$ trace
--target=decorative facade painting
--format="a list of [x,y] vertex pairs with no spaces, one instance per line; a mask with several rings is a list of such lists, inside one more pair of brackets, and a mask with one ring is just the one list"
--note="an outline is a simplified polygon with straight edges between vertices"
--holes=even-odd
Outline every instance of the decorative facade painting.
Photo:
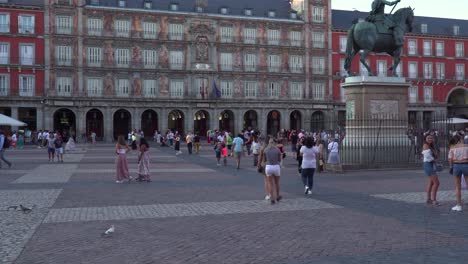
[[209,58],[209,54],[208,56],[209,51],[209,47],[208,38],[205,36],[198,36],[196,40],[196,60],[199,62],[208,62]]

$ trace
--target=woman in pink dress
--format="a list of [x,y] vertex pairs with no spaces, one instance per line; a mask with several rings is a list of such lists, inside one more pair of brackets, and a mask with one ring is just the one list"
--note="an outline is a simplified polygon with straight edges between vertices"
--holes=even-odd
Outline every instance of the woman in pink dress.
[[138,181],[143,181],[150,182],[150,176],[149,165],[150,161],[149,152],[149,146],[147,142],[144,138],[140,138],[140,151],[138,159]]
[[124,180],[131,180],[128,167],[127,155],[126,154],[129,150],[128,146],[123,136],[119,136],[118,138],[118,142],[116,145],[116,152],[117,156],[116,163],[116,183],[123,183]]

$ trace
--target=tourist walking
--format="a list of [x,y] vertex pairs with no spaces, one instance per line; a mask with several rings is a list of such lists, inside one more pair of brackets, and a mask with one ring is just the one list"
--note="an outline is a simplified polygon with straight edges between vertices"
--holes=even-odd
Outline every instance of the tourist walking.
[[259,154],[259,159],[257,163],[257,168],[258,172],[261,172],[264,178],[264,186],[265,196],[265,200],[270,200],[271,197],[270,194],[269,182],[266,175],[265,169],[266,165],[265,154],[265,150],[268,145],[270,138],[270,136],[266,136],[264,141],[263,146],[260,147]]
[[194,136],[193,141],[194,146],[195,150],[195,153],[198,154],[199,154],[199,152],[201,148],[201,141],[200,137],[197,132]]
[[177,134],[176,133],[174,137],[175,141],[175,145],[174,150],[175,148],[176,155],[182,154],[182,152],[180,150],[180,136]]
[[120,135],[118,138],[116,146],[115,152],[117,156],[116,161],[116,183],[123,183],[124,180],[131,180],[130,175],[128,167],[127,152],[129,151],[129,147],[125,141],[124,137]]
[[149,165],[150,161],[149,150],[149,145],[146,140],[147,139],[141,138],[139,147],[140,151],[138,158],[138,176],[137,180],[139,181],[143,181],[150,182],[150,176]]
[[[251,149],[253,142],[253,135],[251,133],[247,132],[246,133],[244,136],[245,140],[246,140],[245,144],[247,152],[247,155],[250,156],[251,154]],[[246,134],[246,138],[245,136]]]
[[258,166],[258,160],[260,152],[260,147],[261,147],[257,136],[254,136],[253,139],[251,147],[251,151],[253,155],[253,164],[254,166]]
[[224,166],[227,166],[227,157],[229,153],[228,154],[228,150],[224,142],[220,142],[222,147],[221,152],[221,153],[223,157],[223,162]]
[[325,168],[325,161],[324,150],[324,146],[323,142],[320,137],[317,137],[316,139],[316,143],[315,145],[319,148],[319,152],[316,157],[317,161],[317,170],[319,173],[324,172]]
[[243,135],[242,134],[238,134],[238,136],[234,138],[233,143],[233,147],[232,145],[233,150],[233,154],[236,161],[237,167],[235,168],[240,169],[240,160],[243,153],[244,140],[242,139]]
[[75,141],[74,141],[73,137],[69,137],[68,141],[65,146],[65,152],[67,152],[74,151],[76,147]]
[[59,162],[63,163],[63,155],[64,151],[63,146],[63,139],[60,133],[57,133],[57,136],[54,142],[55,152],[57,158],[57,162]]
[[304,141],[304,146],[302,146],[300,150],[300,154],[302,157],[302,163],[301,167],[302,169],[301,173],[302,179],[305,189],[305,194],[311,195],[312,193],[314,183],[314,179],[313,179],[316,168],[316,160],[319,153],[319,147],[314,145],[314,139],[311,137],[306,137]]
[[280,194],[280,187],[279,183],[280,181],[281,169],[280,165],[282,157],[280,150],[276,146],[276,144],[273,138],[271,138],[266,149],[264,151],[264,159],[266,163],[265,172],[266,176],[268,180],[268,187],[270,196],[270,200],[271,204],[275,204],[275,202],[279,202],[282,198]]
[[10,148],[15,149],[17,148],[17,140],[18,140],[17,138],[16,131],[13,131],[11,138],[11,141]]
[[428,181],[426,190],[427,194],[427,198],[426,203],[433,205],[440,205],[437,201],[437,194],[438,188],[440,184],[437,173],[436,168],[436,163],[438,156],[438,151],[435,147],[434,142],[434,137],[430,134],[425,136],[424,141],[422,153],[423,157],[423,167],[425,174],[428,178]]
[[49,162],[53,162],[55,158],[55,138],[53,133],[49,133],[49,136],[47,140],[47,144],[48,152]]
[[2,168],[2,164],[1,161],[5,162],[8,166],[10,169],[12,165],[12,163],[5,158],[5,152],[10,146],[10,142],[4,131],[0,129],[0,168]]
[[92,144],[96,144],[96,134],[93,130],[91,133],[91,138]]
[[42,130],[39,130],[38,134],[37,135],[37,144],[38,148],[42,148],[43,133]]
[[187,137],[186,135],[186,140],[188,152],[188,154],[192,154],[193,144],[192,140],[193,140],[191,132],[188,132]]
[[222,165],[220,163],[221,155],[223,147],[223,143],[222,142],[218,142],[215,146],[214,148],[215,154],[217,161],[217,166],[218,166]]
[[24,145],[24,137],[23,133],[20,132],[18,136],[18,142],[17,140],[18,144],[18,149],[22,149]]
[[328,161],[326,162],[330,165],[330,169],[332,172],[336,172],[338,171],[338,167],[340,163],[339,152],[339,143],[335,141],[335,138],[331,137],[329,140],[328,148],[329,154]]
[[468,144],[466,144],[461,136],[456,135],[452,140],[451,145],[449,152],[448,159],[450,167],[450,173],[455,177],[456,195],[457,204],[451,209],[454,211],[462,211],[462,201],[461,196],[462,180],[465,180],[467,186],[468,184]]

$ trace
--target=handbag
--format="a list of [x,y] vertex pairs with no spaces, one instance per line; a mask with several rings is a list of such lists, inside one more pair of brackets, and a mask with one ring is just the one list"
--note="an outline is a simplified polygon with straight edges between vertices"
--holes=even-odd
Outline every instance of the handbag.
[[258,174],[259,173],[263,173],[263,167],[261,166],[260,165],[257,169]]

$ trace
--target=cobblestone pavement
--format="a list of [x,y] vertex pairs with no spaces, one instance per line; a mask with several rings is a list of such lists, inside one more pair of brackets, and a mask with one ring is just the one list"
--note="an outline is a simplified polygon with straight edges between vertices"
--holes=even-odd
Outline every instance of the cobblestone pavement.
[[[64,156],[65,164],[49,163],[46,150],[28,147],[22,150],[7,151],[6,155],[14,164],[11,169],[0,169],[0,263],[34,264],[39,263],[227,263],[292,264],[315,263],[323,264],[352,263],[468,263],[468,204],[464,212],[451,212],[450,208],[454,205],[453,178],[447,174],[441,174],[440,207],[425,206],[425,177],[421,171],[363,171],[340,174],[316,174],[313,196],[305,197],[295,163],[289,156],[284,161],[281,183],[282,201],[274,205],[264,200],[263,179],[254,169],[251,157],[242,157],[241,170],[236,170],[232,159],[228,159],[228,166],[217,166],[212,149],[209,145],[204,145],[200,154],[189,155],[182,145],[183,154],[176,156],[172,148],[151,148],[152,183],[114,184],[114,153],[112,145],[98,145],[81,147],[75,152]],[[129,155],[130,172],[135,177],[137,170],[137,155],[132,151]],[[28,214],[11,207],[20,204],[33,208]],[[115,225],[115,232],[108,236],[100,235],[111,225]],[[464,193],[464,199],[468,201],[468,193]]]

